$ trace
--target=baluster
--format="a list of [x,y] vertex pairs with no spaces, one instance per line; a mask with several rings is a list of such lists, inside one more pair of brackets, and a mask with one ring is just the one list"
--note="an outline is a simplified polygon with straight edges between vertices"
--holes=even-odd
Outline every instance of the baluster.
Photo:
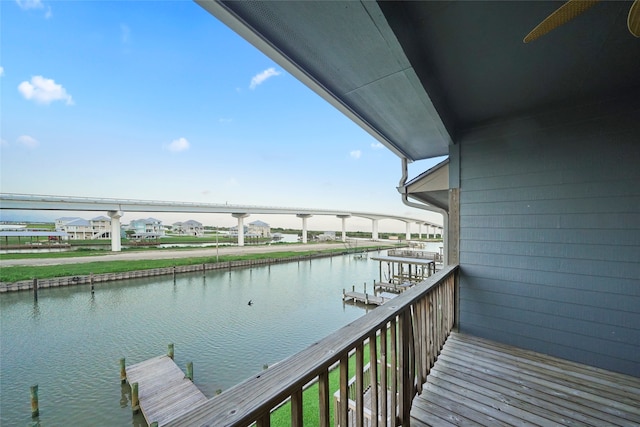
[[298,388],[291,396],[291,427],[303,427],[303,399],[302,388]]
[[390,348],[391,352],[391,409],[390,407],[392,422],[392,426],[398,425],[398,368],[397,341],[397,323],[396,318],[391,320]]
[[363,387],[363,347],[362,343],[359,343],[356,348],[356,393],[355,397],[356,403],[356,426],[363,426],[363,409],[364,404],[363,399],[364,392]]
[[388,413],[387,408],[388,384],[387,377],[388,373],[387,364],[387,327],[385,324],[380,331],[380,388],[381,392],[379,397],[381,403],[380,407],[381,411],[380,412],[382,423],[382,425],[387,426]]
[[349,407],[348,400],[348,383],[349,379],[348,366],[348,355],[346,352],[340,359],[340,412],[339,417],[340,421],[339,425],[343,427],[348,427],[348,411]]
[[329,427],[329,417],[330,419],[329,410],[329,377],[328,372],[325,368],[325,370],[319,374],[318,382],[319,384],[319,425],[322,427]]
[[270,427],[270,412],[267,412],[267,413],[263,415],[256,420],[256,427]]
[[376,427],[378,426],[378,397],[377,354],[377,346],[376,333],[375,331],[369,336],[370,358],[370,373],[371,407],[371,426]]

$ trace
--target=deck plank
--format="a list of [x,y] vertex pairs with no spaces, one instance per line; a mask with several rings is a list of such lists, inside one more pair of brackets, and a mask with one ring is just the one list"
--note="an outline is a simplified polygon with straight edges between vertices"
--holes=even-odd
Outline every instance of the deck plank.
[[475,425],[492,426],[504,424],[516,425],[583,426],[597,426],[606,425],[617,426],[640,425],[640,379],[580,364],[458,333],[452,332],[428,377],[423,393],[414,399],[412,411],[412,425],[436,425],[440,422],[455,425]]
[[137,382],[140,407],[145,419],[149,424],[155,421],[162,425],[191,409],[196,405],[207,401],[206,397],[168,356],[160,356],[126,367],[127,381],[131,384]]

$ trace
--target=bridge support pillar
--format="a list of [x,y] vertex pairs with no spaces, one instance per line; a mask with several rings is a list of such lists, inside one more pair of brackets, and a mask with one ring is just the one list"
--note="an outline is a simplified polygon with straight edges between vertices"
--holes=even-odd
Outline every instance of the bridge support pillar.
[[422,238],[422,223],[418,223],[418,239],[421,240]]
[[119,211],[108,211],[107,213],[111,220],[111,229],[110,233],[111,237],[111,252],[117,252],[121,251],[121,228],[120,219],[123,215],[123,212]]
[[372,240],[379,240],[378,227],[378,219],[372,219]]
[[233,213],[232,215],[233,217],[238,219],[238,246],[244,246],[244,218],[248,217],[249,215],[250,214],[242,213]]
[[406,239],[407,241],[411,240],[411,224],[410,222],[406,222]]
[[337,215],[337,217],[342,219],[342,242],[346,242],[346,219],[350,217],[350,215]]
[[297,217],[302,219],[302,244],[306,244],[308,240],[307,237],[307,219],[313,215],[309,214],[296,214]]

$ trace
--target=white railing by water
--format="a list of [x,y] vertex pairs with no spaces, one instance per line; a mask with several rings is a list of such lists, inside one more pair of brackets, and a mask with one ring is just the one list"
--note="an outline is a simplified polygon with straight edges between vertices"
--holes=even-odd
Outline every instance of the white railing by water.
[[[339,406],[335,426],[363,425],[365,412],[372,425],[386,425],[389,418],[393,426],[409,424],[411,404],[416,394],[420,393],[427,376],[454,325],[456,291],[458,266],[448,266],[392,300],[291,357],[198,406],[166,425],[173,426],[247,426],[255,423],[258,427],[270,425],[271,412],[288,399],[291,403],[291,426],[303,426],[303,391],[307,385],[317,381],[319,394],[305,397],[319,400],[319,426],[330,426],[330,397],[335,391],[329,387],[329,373],[333,366],[340,371]],[[365,408],[365,376],[369,376],[368,383],[379,385],[370,389]],[[349,380],[355,376],[355,395],[349,396]],[[355,372],[349,372],[349,357],[355,357]],[[366,370],[363,362],[365,351],[369,352],[370,363]],[[355,400],[355,407],[349,404],[349,400]]]

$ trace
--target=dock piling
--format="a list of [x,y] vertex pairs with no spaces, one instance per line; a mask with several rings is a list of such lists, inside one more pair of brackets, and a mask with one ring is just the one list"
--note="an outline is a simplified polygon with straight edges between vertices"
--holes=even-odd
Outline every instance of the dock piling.
[[127,380],[126,371],[125,358],[121,358],[120,361],[120,377],[121,383],[125,383]]
[[31,414],[32,418],[35,418],[39,416],[39,409],[38,390],[38,386],[37,384],[30,387],[31,409]]
[[168,352],[167,354],[169,358],[174,359],[174,345],[175,344],[172,343],[168,344]]
[[193,381],[193,362],[188,362],[186,366],[187,370],[187,372],[186,376],[189,380]]
[[34,301],[36,301],[37,303],[38,297],[38,280],[39,279],[35,278],[33,280],[34,299]]
[[139,412],[140,410],[139,398],[138,393],[138,384],[139,383],[135,382],[131,385],[131,398],[132,410],[134,414]]
[[91,293],[94,294],[94,279],[93,274],[94,273],[90,272],[90,285]]

